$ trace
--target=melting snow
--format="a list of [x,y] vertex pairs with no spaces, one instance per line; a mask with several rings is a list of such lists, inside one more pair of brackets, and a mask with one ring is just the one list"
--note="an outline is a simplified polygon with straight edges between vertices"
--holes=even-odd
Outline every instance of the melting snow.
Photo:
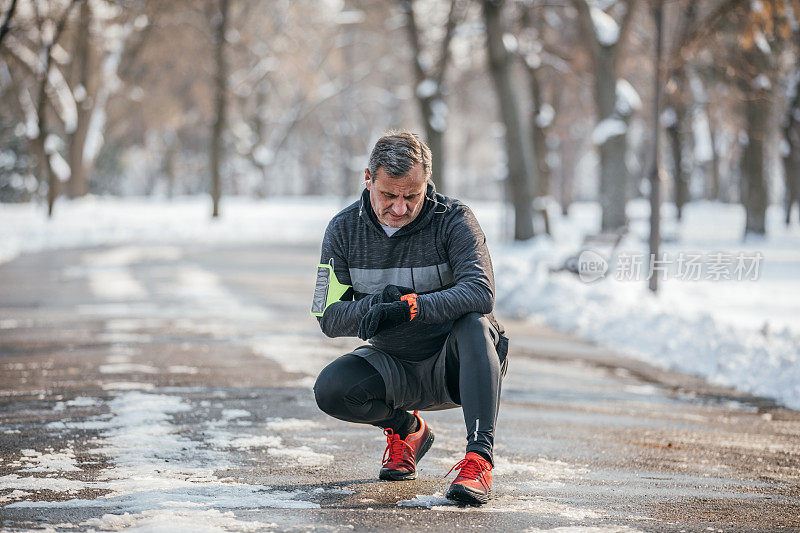
[[610,46],[615,45],[619,37],[620,28],[614,19],[609,15],[597,7],[592,7],[590,12],[592,21],[594,25],[598,41],[604,46]]

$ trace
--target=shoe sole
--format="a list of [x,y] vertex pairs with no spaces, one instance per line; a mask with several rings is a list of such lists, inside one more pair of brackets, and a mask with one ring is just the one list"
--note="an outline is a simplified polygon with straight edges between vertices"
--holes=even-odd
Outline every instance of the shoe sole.
[[486,504],[491,497],[491,488],[487,494],[478,493],[460,484],[452,484],[446,494],[446,498],[457,502],[472,505],[481,505]]
[[[396,470],[385,469],[381,469],[378,479],[390,481],[397,481],[414,480],[417,476],[416,470],[409,472],[404,472]],[[431,430],[429,437],[420,449],[416,462],[418,463],[432,446],[434,439],[434,435]]]

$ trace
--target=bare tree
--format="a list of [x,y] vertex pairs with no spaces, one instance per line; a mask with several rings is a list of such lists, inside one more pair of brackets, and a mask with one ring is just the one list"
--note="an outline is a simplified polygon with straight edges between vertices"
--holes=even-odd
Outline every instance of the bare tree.
[[[665,123],[666,132],[670,147],[673,175],[673,191],[678,220],[682,219],[683,207],[689,200],[689,192],[687,166],[684,151],[684,140],[689,136],[689,115],[692,103],[692,95],[688,85],[687,66],[684,61],[675,66],[666,85],[666,103],[669,107]],[[678,34],[674,47],[680,47],[689,39],[690,32],[694,25],[697,14],[698,2],[688,2],[679,5],[678,19],[676,26]]]
[[783,161],[786,187],[785,202],[785,222],[788,226],[791,221],[791,213],[794,204],[798,204],[798,218],[800,222],[800,70],[796,70],[793,77],[790,81],[790,85],[788,93],[789,99],[785,114],[782,119],[782,133],[783,137],[782,156]]
[[615,229],[627,224],[625,212],[629,174],[626,163],[627,143],[627,126],[633,110],[626,89],[631,86],[619,78],[619,65],[635,9],[636,0],[619,1],[612,3],[623,11],[620,22],[616,22],[611,15],[590,4],[585,0],[572,0],[589,47],[592,64],[596,111],[598,124],[592,137],[600,152],[600,201],[602,208],[602,230]]
[[778,85],[780,74],[779,52],[792,34],[791,28],[797,21],[792,21],[785,0],[772,0],[759,2],[759,9],[747,10],[744,29],[737,42],[739,64],[737,79],[740,90],[744,96],[744,108],[746,139],[742,159],[742,198],[746,213],[745,235],[764,235],[766,231],[766,212],[768,203],[767,174],[769,170],[766,157],[770,134],[770,117],[773,106],[774,87]]
[[[663,49],[663,0],[655,0],[652,11],[655,27],[656,42],[655,47],[656,52],[654,74],[653,125],[653,164],[650,175],[650,221],[649,248],[649,261],[656,261],[660,256],[659,252],[661,241],[661,216],[660,212],[661,204],[661,158],[660,141],[661,125],[660,120],[661,114],[662,88],[661,73]],[[658,289],[658,275],[650,275],[648,282],[648,288],[655,293]]]
[[5,36],[8,32],[10,28],[10,24],[16,9],[17,0],[12,0],[6,12],[0,25],[0,45],[2,45],[2,42]]
[[[50,157],[57,148],[48,146],[48,126],[47,115],[48,97],[47,92],[51,68],[53,60],[52,53],[54,47],[58,42],[65,28],[71,12],[79,0],[72,0],[57,18],[56,28],[51,39],[45,44],[42,54],[43,65],[41,69],[41,74],[38,84],[39,88],[36,109],[38,133],[33,142],[35,149],[39,156],[40,166],[48,185],[47,194],[48,217],[52,217],[54,204],[59,192],[59,181],[56,173],[53,168]],[[37,18],[39,18],[38,7],[37,3]]]
[[226,34],[228,27],[229,0],[219,0],[219,12],[212,17],[212,23],[216,28],[214,47],[215,57],[214,95],[214,119],[211,136],[210,157],[210,172],[211,176],[210,191],[213,206],[212,211],[212,217],[218,217],[221,194],[221,185],[220,168],[223,156],[223,131],[225,126],[226,112],[227,75],[228,66],[225,54]]
[[93,93],[91,85],[91,52],[90,48],[91,14],[89,2],[85,1],[80,5],[78,24],[80,30],[76,32],[72,57],[72,66],[71,87],[76,88],[80,87],[80,96],[77,100],[76,127],[69,140],[69,156],[68,160],[71,170],[67,190],[68,195],[73,198],[83,196],[87,193],[87,168],[84,157],[84,147],[88,132],[91,113],[91,103],[95,102],[93,98],[89,98],[87,103],[87,97]]
[[444,133],[447,125],[447,107],[443,90],[443,85],[450,58],[450,45],[457,23],[457,0],[451,0],[445,28],[445,34],[441,42],[438,56],[432,65],[426,65],[423,56],[421,31],[418,25],[414,10],[414,0],[402,0],[400,4],[406,18],[406,27],[413,55],[413,67],[416,84],[415,95],[423,122],[427,141],[432,153],[432,167],[436,177],[435,181],[440,192],[446,190]]
[[494,84],[505,130],[506,151],[508,162],[507,187],[511,202],[514,207],[514,240],[526,240],[534,236],[532,197],[532,191],[536,189],[537,176],[532,146],[521,119],[517,92],[512,82],[511,63],[512,57],[507,50],[503,42],[504,28],[502,20],[503,0],[483,0],[483,13],[486,29],[486,41],[489,63],[489,71]]
[[[781,152],[784,168],[786,189],[785,196],[785,224],[790,225],[793,205],[798,204],[798,221],[800,221],[800,67],[795,65],[787,81],[787,103],[781,122],[783,144]],[[794,53],[800,53],[800,28],[796,24],[792,29]],[[794,0],[791,6],[791,10],[796,17],[800,16],[800,1]]]
[[550,192],[550,176],[551,172],[547,156],[548,149],[547,144],[548,130],[552,125],[556,111],[554,107],[544,99],[544,80],[547,79],[546,65],[542,58],[543,46],[542,40],[543,27],[541,14],[536,16],[533,9],[527,8],[522,11],[520,19],[523,30],[528,36],[524,46],[519,47],[519,51],[527,76],[531,106],[529,123],[537,169],[538,185],[535,196],[547,196]]

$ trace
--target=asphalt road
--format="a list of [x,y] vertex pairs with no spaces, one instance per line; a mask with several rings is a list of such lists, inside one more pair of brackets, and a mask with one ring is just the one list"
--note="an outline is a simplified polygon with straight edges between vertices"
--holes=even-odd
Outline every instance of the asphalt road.
[[335,421],[317,410],[311,389],[314,376],[327,362],[358,344],[358,339],[327,339],[308,314],[318,249],[312,246],[259,246],[229,248],[127,246],[35,254],[0,266],[0,530],[118,530],[126,528],[198,531],[235,530],[431,530],[688,531],[770,531],[800,529],[800,414],[759,399],[712,387],[699,380],[659,370],[543,328],[510,321],[511,351],[496,439],[495,498],[483,508],[451,506],[442,496],[452,478],[442,477],[463,454],[465,430],[459,409],[425,414],[437,437],[414,482],[381,482],[377,478],[385,440],[378,429]]

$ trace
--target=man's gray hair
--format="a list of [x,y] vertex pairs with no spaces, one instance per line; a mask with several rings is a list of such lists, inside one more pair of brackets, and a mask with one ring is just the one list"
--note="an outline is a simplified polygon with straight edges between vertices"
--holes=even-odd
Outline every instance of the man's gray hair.
[[368,168],[373,180],[379,168],[383,167],[386,173],[392,177],[401,177],[408,173],[411,168],[418,163],[422,164],[424,174],[426,179],[430,178],[432,172],[431,163],[431,152],[429,148],[416,134],[406,131],[390,131],[376,142],[369,159]]

